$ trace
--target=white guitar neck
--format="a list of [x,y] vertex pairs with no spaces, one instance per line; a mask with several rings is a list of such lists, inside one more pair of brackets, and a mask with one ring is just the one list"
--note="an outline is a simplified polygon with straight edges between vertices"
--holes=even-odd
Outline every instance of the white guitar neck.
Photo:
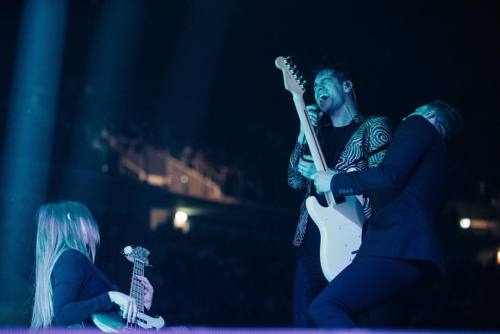
[[[305,90],[305,81],[302,76],[300,76],[295,66],[292,65],[289,57],[285,58],[280,56],[275,59],[275,66],[282,71],[285,88],[292,94],[295,107],[301,123],[315,166],[318,171],[326,171],[328,168],[320,147],[319,142],[310,121],[309,117],[303,97]],[[335,200],[331,192],[325,194],[328,205],[335,204]]]
[[[304,130],[304,134],[307,141],[310,152],[315,166],[318,171],[326,171],[328,168],[317,137],[313,127],[310,120],[303,97],[301,95],[293,94],[293,101],[299,117],[301,125]],[[335,200],[333,194],[329,192],[325,194],[328,205],[335,204]]]

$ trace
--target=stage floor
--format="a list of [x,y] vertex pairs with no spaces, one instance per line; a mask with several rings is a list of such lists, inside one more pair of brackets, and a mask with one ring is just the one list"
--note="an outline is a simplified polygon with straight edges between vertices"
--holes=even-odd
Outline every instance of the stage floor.
[[[156,333],[199,334],[258,334],[282,334],[289,333],[300,334],[315,333],[358,334],[396,334],[400,333],[411,334],[469,334],[475,332],[479,334],[499,334],[500,331],[481,331],[433,330],[424,330],[386,329],[388,330],[380,329],[375,330],[369,329],[336,329],[332,330],[318,329],[305,329],[283,328],[220,328],[198,327],[191,328],[183,327],[170,327],[159,331]],[[71,329],[57,329],[55,328],[37,331],[45,333],[79,333],[86,334],[103,333],[95,329],[81,329],[77,330]],[[0,334],[19,334],[28,332],[32,333],[34,332],[24,328],[0,328]],[[130,330],[129,332],[135,332],[135,330]]]

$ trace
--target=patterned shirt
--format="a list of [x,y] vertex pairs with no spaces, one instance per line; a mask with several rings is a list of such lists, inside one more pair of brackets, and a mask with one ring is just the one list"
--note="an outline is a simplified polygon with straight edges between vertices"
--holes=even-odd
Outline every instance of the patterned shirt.
[[[366,118],[362,116],[356,116],[353,121],[361,124],[348,141],[337,162],[333,169],[341,172],[365,170],[369,168],[375,167],[383,160],[385,153],[385,149],[391,138],[391,129],[389,120],[385,117],[373,116]],[[298,163],[300,159],[304,154],[307,147],[307,143],[299,143],[297,142],[292,152],[288,169],[288,184],[291,188],[299,190],[306,189],[304,200],[301,202],[299,218],[293,244],[299,247],[304,239],[309,215],[306,208],[305,201],[312,194],[313,188],[312,182],[301,175],[298,170]],[[371,215],[371,209],[368,197],[363,199],[362,203],[365,214],[368,219]],[[320,128],[318,135],[320,138],[323,133]]]

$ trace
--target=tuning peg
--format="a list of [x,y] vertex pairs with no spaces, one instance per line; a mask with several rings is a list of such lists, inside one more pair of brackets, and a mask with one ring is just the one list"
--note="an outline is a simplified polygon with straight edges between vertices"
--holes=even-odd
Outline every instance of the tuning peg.
[[130,246],[126,246],[123,250],[123,254],[128,255],[129,255],[133,252],[133,248]]

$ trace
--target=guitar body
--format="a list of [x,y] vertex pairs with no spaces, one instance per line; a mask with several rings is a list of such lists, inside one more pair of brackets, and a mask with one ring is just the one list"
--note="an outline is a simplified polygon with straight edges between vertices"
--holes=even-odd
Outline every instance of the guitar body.
[[[112,333],[124,331],[131,328],[127,326],[126,321],[118,313],[112,312],[102,312],[100,313],[96,313],[92,315],[92,320],[95,325],[103,332]],[[160,316],[154,318],[138,311],[136,323],[132,326],[143,328],[141,329],[154,329],[158,330],[165,325],[164,319]]]
[[329,282],[335,278],[339,273],[353,261],[361,244],[362,225],[364,218],[364,212],[358,200],[354,197],[347,197],[345,202],[324,207],[318,201],[314,196],[310,196],[306,201],[306,206],[309,214],[319,229],[320,235],[320,258],[321,266],[324,276]]
[[118,332],[122,331],[126,329],[127,325],[125,321],[119,314],[111,312],[103,312],[99,313],[92,314],[92,320],[98,329],[104,332],[111,333]]

